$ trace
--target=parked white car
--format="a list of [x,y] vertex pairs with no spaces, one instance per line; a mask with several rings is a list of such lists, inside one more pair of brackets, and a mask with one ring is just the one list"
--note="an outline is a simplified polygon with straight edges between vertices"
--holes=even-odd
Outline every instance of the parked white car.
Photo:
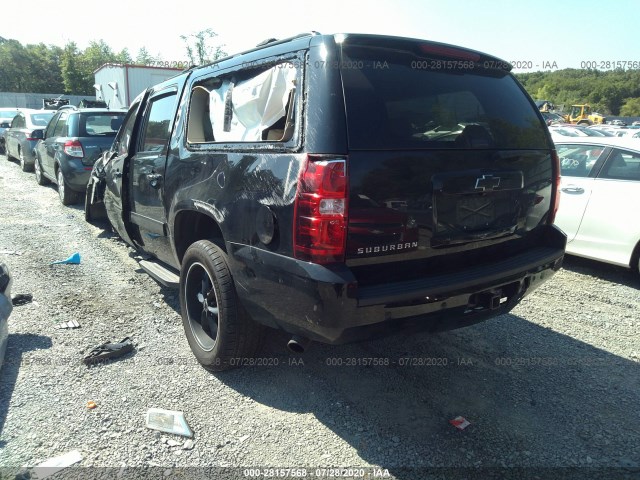
[[555,142],[561,165],[561,191],[560,206],[555,222],[567,235],[567,253],[636,269],[640,268],[640,216],[637,209],[640,204],[640,142],[636,139],[612,137],[566,137]]

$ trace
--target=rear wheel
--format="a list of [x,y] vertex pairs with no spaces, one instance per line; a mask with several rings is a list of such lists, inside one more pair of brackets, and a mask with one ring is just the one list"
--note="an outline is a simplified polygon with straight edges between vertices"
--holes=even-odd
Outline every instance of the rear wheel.
[[43,175],[39,158],[36,157],[34,164],[35,178],[37,183],[42,186],[47,185],[50,181]]
[[242,358],[252,358],[258,351],[261,346],[265,328],[251,319],[241,306],[237,295],[225,252],[211,241],[202,240],[190,245],[183,259],[180,278],[180,301],[184,328],[191,350],[204,368],[214,372],[226,370],[242,365]]
[[20,148],[18,154],[19,152],[19,160],[22,171],[27,172],[31,171],[32,170],[32,166],[28,164],[27,163],[25,158],[24,153],[22,148]]
[[59,197],[63,205],[71,205],[77,203],[78,199],[78,195],[67,187],[62,171],[59,167],[57,174],[58,190]]

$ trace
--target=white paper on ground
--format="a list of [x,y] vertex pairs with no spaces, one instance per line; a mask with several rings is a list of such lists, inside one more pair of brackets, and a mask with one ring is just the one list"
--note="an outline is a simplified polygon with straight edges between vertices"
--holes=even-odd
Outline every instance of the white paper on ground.
[[82,460],[83,458],[81,454],[78,450],[74,450],[65,454],[45,460],[45,461],[34,467],[34,473],[36,473],[38,479],[42,479],[50,476],[61,470],[74,464]]

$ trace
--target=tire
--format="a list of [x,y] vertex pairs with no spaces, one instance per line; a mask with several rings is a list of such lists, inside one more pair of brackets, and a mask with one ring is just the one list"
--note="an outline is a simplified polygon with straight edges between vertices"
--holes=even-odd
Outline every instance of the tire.
[[26,161],[22,148],[19,148],[18,155],[19,153],[19,161],[21,169],[25,172],[29,172],[32,171],[33,167],[32,166],[27,164]]
[[85,195],[84,208],[84,213],[85,221],[89,223],[93,223],[93,218],[90,201],[91,201],[91,191],[92,185],[90,182],[87,186],[87,187]]
[[180,302],[184,329],[191,349],[200,364],[209,371],[218,372],[231,369],[241,365],[244,358],[251,358],[259,351],[264,337],[265,327],[253,321],[244,310],[240,304],[229,267],[226,253],[212,242],[207,240],[196,241],[189,247],[183,259],[180,277]]
[[43,175],[41,166],[39,158],[36,157],[34,164],[35,179],[36,179],[37,184],[43,186],[48,184],[49,180]]
[[61,203],[66,206],[75,204],[78,200],[78,195],[67,187],[62,171],[59,167],[57,173],[58,188],[58,192]]
[[88,223],[95,224],[100,220],[103,220],[107,217],[106,212],[102,203],[96,204],[91,204],[91,199],[92,191],[95,186],[90,182],[87,186],[85,195],[84,208],[85,219]]

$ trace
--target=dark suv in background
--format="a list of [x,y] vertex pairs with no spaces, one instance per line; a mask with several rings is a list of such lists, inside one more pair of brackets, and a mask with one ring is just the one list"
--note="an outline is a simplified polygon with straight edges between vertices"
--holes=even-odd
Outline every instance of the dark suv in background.
[[37,184],[44,185],[50,181],[57,183],[60,200],[65,206],[79,202],[80,193],[84,194],[94,162],[103,152],[109,149],[126,113],[125,111],[117,111],[101,108],[84,109],[72,107],[65,107],[57,112],[48,124],[41,141],[36,145],[35,173]]

